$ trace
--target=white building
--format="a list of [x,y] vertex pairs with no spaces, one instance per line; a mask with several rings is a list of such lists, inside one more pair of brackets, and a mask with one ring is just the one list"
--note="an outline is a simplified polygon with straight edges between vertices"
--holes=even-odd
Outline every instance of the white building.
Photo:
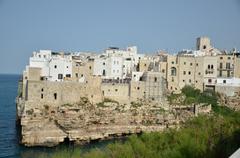
[[53,52],[50,50],[41,50],[38,52],[33,52],[33,56],[31,58],[30,56],[29,66],[27,67],[32,67],[41,68],[41,77],[46,80],[55,81],[63,81],[64,78],[67,78],[72,76],[72,55],[70,54],[59,53]]
[[102,78],[107,79],[124,79],[128,77],[131,77],[131,72],[135,70],[137,66],[139,61],[143,56],[144,55],[138,54],[137,53],[137,47],[133,46],[134,47],[129,47],[128,46],[126,50],[119,50],[121,49],[115,47],[111,47],[108,49],[106,49],[104,53],[96,58],[95,57],[94,64],[94,70],[93,74],[102,76]]

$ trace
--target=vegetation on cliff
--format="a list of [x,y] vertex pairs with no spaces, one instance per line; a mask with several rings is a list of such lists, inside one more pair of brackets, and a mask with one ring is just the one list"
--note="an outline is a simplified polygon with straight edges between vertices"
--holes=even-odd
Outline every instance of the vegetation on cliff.
[[[212,104],[214,112],[210,116],[202,115],[194,118],[188,121],[179,129],[169,129],[162,132],[144,133],[140,136],[132,135],[124,142],[111,143],[102,149],[94,149],[87,152],[81,152],[81,149],[75,148],[75,150],[64,150],[50,155],[50,158],[64,158],[68,157],[73,158],[108,158],[106,157],[115,158],[126,158],[139,157],[156,158],[154,157],[163,158],[172,158],[193,157],[200,158],[204,157],[208,158],[213,157],[222,158],[227,157],[233,153],[240,145],[240,112],[233,111],[225,107],[219,106],[217,100],[218,95],[211,91],[207,91],[202,93],[199,91],[190,87],[185,87],[181,92],[185,95],[184,102],[187,103],[203,103]],[[172,99],[176,96],[172,95],[170,99]]]

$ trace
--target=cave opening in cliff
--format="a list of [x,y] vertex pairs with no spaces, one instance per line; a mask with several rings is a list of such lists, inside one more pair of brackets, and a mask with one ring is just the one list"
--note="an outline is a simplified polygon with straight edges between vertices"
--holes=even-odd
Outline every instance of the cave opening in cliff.
[[73,143],[74,142],[70,141],[69,137],[65,137],[63,143],[65,145],[72,145]]

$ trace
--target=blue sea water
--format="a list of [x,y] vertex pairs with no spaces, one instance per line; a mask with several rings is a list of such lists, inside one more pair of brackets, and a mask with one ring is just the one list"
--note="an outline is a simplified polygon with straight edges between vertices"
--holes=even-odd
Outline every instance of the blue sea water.
[[19,136],[16,124],[16,106],[15,99],[17,95],[18,83],[19,78],[20,80],[20,75],[6,75],[0,74],[0,158],[37,158],[41,157],[47,158],[52,153],[57,152],[60,150],[66,149],[71,151],[81,149],[82,153],[94,148],[104,148],[108,144],[117,141],[123,141],[126,139],[121,139],[109,140],[98,142],[93,142],[89,144],[78,146],[70,144],[63,144],[53,148],[41,147],[33,147],[29,148],[19,144]]
[[17,94],[17,90],[18,82],[20,75],[0,75],[0,157],[17,158],[19,154],[19,149],[17,132],[16,127],[16,112],[15,99]]

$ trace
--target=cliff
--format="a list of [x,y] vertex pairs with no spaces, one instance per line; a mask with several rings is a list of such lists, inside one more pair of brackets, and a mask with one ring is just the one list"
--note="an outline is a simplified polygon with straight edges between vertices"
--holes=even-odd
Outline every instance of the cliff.
[[59,106],[45,105],[39,105],[35,103],[27,102],[18,102],[18,111],[21,111],[20,117],[22,130],[22,136],[21,143],[27,146],[54,146],[62,142],[67,139],[76,143],[82,143],[94,140],[105,139],[109,137],[119,136],[134,133],[157,131],[161,131],[166,128],[173,127],[178,127],[180,121],[183,121],[188,118],[193,116],[193,110],[188,108],[184,110],[177,108],[171,111],[163,109],[163,105],[151,102],[146,102],[142,101],[125,104],[121,104],[115,101],[108,99],[106,99],[102,102],[95,104],[90,103],[87,98],[81,98],[80,101],[74,104],[64,104]]

